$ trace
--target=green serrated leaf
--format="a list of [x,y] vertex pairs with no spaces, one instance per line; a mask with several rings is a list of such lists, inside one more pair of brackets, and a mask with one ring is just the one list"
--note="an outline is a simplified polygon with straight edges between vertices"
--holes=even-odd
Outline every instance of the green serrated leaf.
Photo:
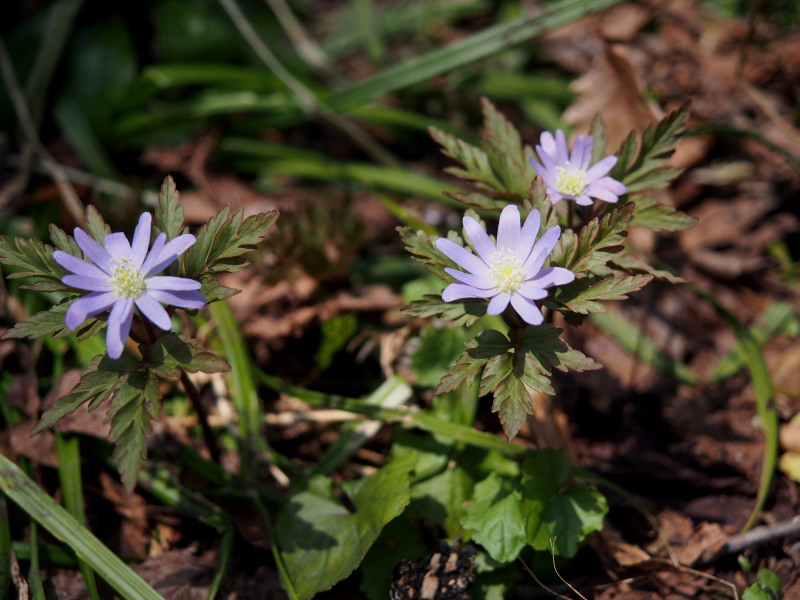
[[93,335],[102,327],[102,323],[94,318],[89,318],[74,331],[70,330],[66,325],[65,320],[67,311],[76,298],[72,298],[54,306],[48,310],[37,313],[25,321],[18,323],[3,335],[3,339],[18,338],[36,338],[51,335],[55,338],[61,338],[76,333],[79,339],[85,339]]
[[542,450],[532,459],[523,464],[522,493],[522,510],[525,521],[527,542],[537,550],[550,552],[553,541],[555,554],[567,557],[573,557],[581,543],[592,533],[601,529],[608,506],[606,500],[594,487],[583,484],[565,485],[570,481],[571,467],[562,452],[553,450]]
[[[407,227],[398,227],[397,230],[400,235],[406,250],[412,254],[414,259],[421,263],[432,273],[445,282],[450,282],[454,279],[444,272],[444,267],[455,267],[457,266],[435,247],[435,241],[438,236],[432,236],[421,230],[417,230]],[[448,236],[449,240],[454,238]]]
[[86,231],[95,241],[104,246],[104,238],[111,233],[111,228],[104,220],[97,209],[93,205],[89,205],[86,210]]
[[491,358],[487,363],[482,374],[480,395],[492,393],[494,397],[492,411],[497,413],[506,436],[511,440],[518,433],[527,415],[531,414],[535,391],[540,391],[551,394],[555,393],[547,378],[528,368],[526,355],[522,353],[511,354],[507,353]]
[[154,221],[155,227],[161,232],[166,233],[167,240],[171,240],[179,236],[183,226],[184,214],[183,208],[179,201],[179,194],[176,188],[175,182],[171,176],[167,176],[164,181],[161,188],[155,210]]
[[681,171],[666,167],[666,161],[674,153],[674,149],[680,136],[684,131],[689,112],[690,104],[687,102],[677,110],[668,115],[657,124],[649,127],[644,131],[636,160],[632,158],[635,152],[635,136],[628,136],[618,154],[618,160],[610,176],[623,182],[626,186],[628,194],[648,189],[663,187]]
[[493,169],[502,183],[501,191],[514,194],[521,199],[526,197],[531,181],[535,174],[526,157],[526,150],[522,143],[520,134],[510,121],[486,98],[481,99],[484,121],[483,142]]
[[544,324],[537,327],[529,327],[523,333],[520,351],[525,353],[535,361],[534,367],[538,372],[549,375],[552,367],[564,372],[571,370],[579,372],[600,369],[601,365],[579,351],[572,348],[560,338],[562,330],[554,327],[550,324]]
[[505,199],[501,200],[493,199],[486,195],[478,192],[468,193],[464,193],[444,192],[444,194],[465,207],[487,212],[493,212],[499,214],[507,203]]
[[157,379],[151,371],[133,371],[124,374],[118,383],[108,411],[107,418],[111,425],[110,437],[115,443],[113,458],[117,463],[124,486],[129,493],[135,487],[138,475],[147,454],[146,437],[151,432],[151,419],[157,418],[160,408],[160,397],[157,384]]
[[473,496],[465,508],[461,521],[462,525],[471,533],[473,540],[481,544],[493,559],[501,563],[507,563],[515,560],[526,543],[525,524],[521,508],[521,494],[510,482],[496,473],[493,473],[475,486]]
[[207,304],[218,301],[225,300],[241,292],[236,289],[227,287],[223,285],[217,280],[210,277],[204,277],[202,280],[202,285],[200,291],[206,299]]
[[72,236],[69,235],[54,224],[49,224],[49,230],[50,238],[56,249],[63,251],[78,257],[82,257],[82,252]]
[[201,342],[183,335],[170,332],[165,334],[158,338],[153,346],[149,368],[152,373],[164,378],[176,378],[180,376],[181,370],[192,372],[202,371],[208,373],[225,372],[230,370],[229,365],[213,353],[204,349]]
[[510,347],[510,341],[501,333],[494,330],[489,330],[483,332],[474,339],[467,343],[468,348],[458,359],[439,383],[435,392],[436,395],[451,391],[463,385],[467,387],[471,386],[476,376],[492,357],[506,353]]
[[372,475],[344,486],[356,510],[352,513],[335,499],[330,490],[330,480],[318,477],[307,490],[292,496],[277,518],[276,537],[293,587],[299,600],[308,600],[348,576],[359,564],[386,524],[401,513],[410,500],[410,473],[416,462],[415,453],[408,453],[395,459]]
[[95,400],[104,401],[113,394],[120,378],[119,373],[98,369],[102,356],[97,356],[91,364],[82,371],[80,380],[70,393],[58,399],[53,406],[44,413],[41,419],[32,430],[32,435],[52,426],[62,418],[75,410],[84,403]]
[[441,295],[435,294],[425,294],[422,299],[412,302],[403,308],[402,312],[409,315],[422,318],[433,317],[453,321],[452,325],[458,327],[462,326],[467,327],[473,324],[482,316],[486,314],[486,301],[479,299],[467,299],[451,302],[442,301]]
[[589,277],[577,280],[570,284],[560,287],[554,300],[561,303],[569,310],[578,314],[605,313],[605,308],[600,301],[616,301],[626,299],[628,294],[637,291],[653,279],[653,275],[635,275],[626,277],[613,277],[597,281],[596,278]]
[[664,269],[658,269],[643,260],[638,259],[634,257],[628,252],[624,252],[614,256],[608,264],[613,268],[633,274],[648,274],[659,280],[675,284],[686,283],[686,280],[672,272]]
[[278,218],[278,211],[272,211],[257,214],[245,219],[243,209],[230,217],[230,207],[226,206],[196,233],[196,243],[189,248],[185,256],[184,266],[187,278],[196,279],[208,274],[220,272],[234,272],[249,264],[243,256],[255,248]]
[[444,154],[460,163],[464,168],[451,167],[445,168],[446,172],[462,179],[470,181],[478,188],[489,191],[504,191],[504,186],[495,173],[488,155],[485,151],[456,137],[432,127],[428,129],[432,138],[442,146]]
[[630,223],[630,227],[642,227],[656,231],[675,231],[687,229],[697,223],[697,219],[677,210],[669,205],[659,204],[655,198],[642,198],[634,201],[634,211]]
[[39,285],[40,291],[59,291],[72,289],[61,282],[61,278],[69,273],[53,259],[54,248],[36,239],[25,239],[19,238],[11,239],[5,236],[0,236],[0,263],[21,269],[7,274],[7,279],[33,278],[36,282],[23,287]]
[[564,231],[550,256],[550,265],[567,268],[576,274],[601,268],[618,253],[623,249],[621,245],[627,235],[625,230],[630,221],[634,205],[628,203],[609,212],[601,220],[593,219],[580,230],[577,235],[570,229]]

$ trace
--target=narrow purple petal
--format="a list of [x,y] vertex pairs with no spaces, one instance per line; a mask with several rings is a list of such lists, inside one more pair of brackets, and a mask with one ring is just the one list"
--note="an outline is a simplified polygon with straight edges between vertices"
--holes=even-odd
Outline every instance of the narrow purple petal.
[[561,267],[551,267],[540,270],[538,274],[528,282],[542,288],[548,288],[553,286],[562,285],[572,282],[575,278],[574,272]]
[[450,268],[445,268],[445,271],[457,280],[470,286],[480,289],[487,290],[492,289],[494,285],[490,277],[481,275],[476,275]]
[[496,253],[497,249],[483,228],[474,219],[465,216],[462,221],[466,234],[469,240],[482,260],[488,265]]
[[503,293],[501,292],[490,300],[487,310],[487,314],[492,315],[497,315],[503,312],[507,307],[512,296],[508,293]]
[[511,299],[511,304],[516,311],[525,322],[531,325],[540,325],[543,321],[543,315],[540,309],[534,304],[518,294],[514,294]]
[[515,251],[516,255],[524,263],[531,251],[536,240],[541,222],[541,214],[535,209],[529,213],[521,230],[519,238],[519,242]]
[[493,291],[489,290],[484,290],[478,289],[463,283],[452,283],[446,287],[442,293],[442,299],[446,302],[451,302],[457,300],[468,298],[486,298],[495,295]]
[[593,136],[586,136],[584,141],[583,154],[583,158],[580,164],[574,165],[581,170],[585,171],[588,169],[591,158],[594,142]]
[[100,278],[106,278],[109,276],[95,265],[62,251],[55,251],[52,256],[60,265],[75,274],[89,277]]
[[121,356],[124,346],[125,341],[129,334],[133,316],[133,300],[129,298],[120,299],[115,303],[108,320],[108,329],[106,338],[108,353],[111,358],[115,359]]
[[538,272],[545,260],[553,250],[561,234],[561,228],[556,226],[549,229],[539,240],[534,246],[530,254],[527,258],[522,267],[523,273],[526,273],[526,280]]
[[487,265],[479,258],[454,242],[445,238],[439,238],[436,242],[436,247],[439,250],[458,265],[477,275],[488,275],[489,270]]
[[112,289],[109,279],[104,273],[102,278],[98,277],[90,277],[82,275],[68,275],[62,278],[63,283],[71,287],[82,290],[104,292]]
[[580,169],[585,157],[585,142],[584,144],[585,137],[582,133],[575,138],[570,159],[570,165],[576,169]]
[[[196,239],[194,235],[188,234],[183,234],[168,242],[159,253],[147,270],[145,271],[143,265],[142,272],[146,276],[160,272],[173,262],[184,252],[195,243]],[[151,250],[151,256],[154,251]],[[149,255],[146,261],[150,259]]]
[[141,215],[137,226],[134,233],[131,245],[132,257],[132,261],[137,268],[140,268],[147,255],[151,236],[152,218],[150,213],[146,212]]
[[562,166],[569,161],[569,156],[567,144],[563,130],[556,130],[556,145],[555,162]]
[[115,261],[118,261],[124,258],[131,259],[131,246],[125,234],[121,233],[113,233],[108,235],[104,239],[104,245],[106,250]]
[[587,189],[586,192],[587,195],[610,203],[616,203],[618,200],[618,195],[609,190],[603,186],[590,185]]
[[[536,152],[538,156],[541,161],[540,167],[547,173],[554,174],[556,166],[558,166],[555,161],[553,156],[547,153],[543,147],[537,144],[536,148]],[[541,176],[543,176],[542,172],[536,171]],[[535,171],[537,169],[534,167]]]
[[626,186],[622,183],[610,177],[603,177],[588,185],[589,189],[603,188],[618,196],[624,194],[627,190]]
[[148,294],[144,294],[136,299],[135,303],[141,313],[158,327],[163,330],[167,331],[171,329],[171,321],[167,312],[159,302]]
[[[540,146],[544,153],[546,153],[550,157],[555,158],[557,151],[557,145],[556,141],[553,136],[549,131],[546,131],[541,134],[540,139]],[[539,147],[537,147],[537,151],[542,159],[541,153],[539,153]]]
[[155,265],[159,255],[166,244],[166,234],[160,233],[157,237],[152,246],[143,263],[140,268],[140,272],[146,277],[151,267]]
[[599,178],[607,174],[614,166],[618,160],[616,156],[609,156],[599,161],[589,169],[586,173],[588,183],[592,183]]
[[589,196],[589,195],[585,194],[584,195],[577,197],[573,197],[574,201],[575,199],[576,204],[583,206],[588,206],[593,204],[593,202]]
[[557,191],[554,186],[550,186],[548,185],[547,189],[547,193],[550,198],[552,204],[554,205],[565,197]]
[[103,271],[110,274],[110,270],[113,260],[109,253],[98,243],[80,228],[75,228],[74,233],[74,237],[78,245],[88,258]]
[[168,276],[155,276],[147,278],[146,282],[148,290],[165,290],[170,291],[199,290],[201,287],[201,283],[197,281],[188,278]]
[[499,222],[497,238],[497,248],[506,248],[515,252],[519,242],[521,228],[520,227],[520,215],[519,210],[516,205],[508,205],[502,210]]
[[111,307],[116,301],[116,296],[110,292],[93,292],[76,300],[69,308],[67,312],[65,321],[67,326],[70,330],[74,330],[87,319]]
[[148,291],[147,295],[158,301],[168,305],[184,308],[193,309],[198,309],[203,307],[206,303],[205,297],[200,291],[194,290],[166,291],[168,290],[154,290]]
[[516,292],[529,300],[538,300],[548,297],[548,292],[539,285],[537,283],[528,281],[520,285]]

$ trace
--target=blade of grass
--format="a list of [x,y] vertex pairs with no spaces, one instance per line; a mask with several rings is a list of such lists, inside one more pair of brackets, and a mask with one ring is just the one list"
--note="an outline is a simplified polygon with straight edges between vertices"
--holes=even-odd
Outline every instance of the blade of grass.
[[755,506],[742,531],[750,530],[757,522],[768,496],[777,462],[779,448],[778,437],[778,416],[774,404],[774,395],[771,377],[760,345],[750,330],[742,325],[740,321],[712,296],[692,285],[694,293],[713,307],[735,334],[740,345],[742,357],[749,371],[756,398],[756,407],[763,431],[765,445],[760,479]]
[[7,600],[12,586],[11,569],[11,558],[13,550],[11,538],[10,525],[7,503],[5,496],[0,493],[0,600]]
[[631,321],[613,313],[598,314],[591,314],[591,321],[600,329],[609,335],[625,349],[644,363],[652,367],[663,374],[668,375],[683,383],[693,385],[697,383],[697,376],[685,365],[675,361],[661,352],[654,342]]
[[[58,469],[64,504],[69,513],[82,525],[86,527],[86,519],[83,507],[83,496],[80,449],[80,442],[78,436],[64,436],[56,431],[56,452],[58,456]],[[83,577],[89,597],[93,600],[100,600],[93,571],[85,561],[79,560],[79,569]]]
[[0,489],[53,536],[67,544],[122,596],[130,600],[165,600],[161,596],[99,540],[47,494],[15,464],[0,453]]
[[[749,328],[750,335],[757,343],[762,344],[772,336],[797,329],[798,324],[797,315],[790,305],[778,302],[774,302],[759,315],[757,323]],[[737,342],[733,349],[727,354],[721,358],[708,378],[709,382],[717,382],[733,376],[746,366],[741,340]]]
[[[74,554],[69,550],[59,546],[48,544],[47,545],[39,544],[38,549],[40,560],[41,562],[62,567],[77,568],[78,562]],[[29,561],[32,553],[31,542],[12,542],[13,550],[19,560]]]
[[355,24],[361,29],[368,55],[371,61],[376,62],[380,62],[386,54],[386,48],[380,34],[380,29],[377,25],[374,11],[371,0],[352,0],[353,9],[356,17]]
[[328,99],[326,103],[332,110],[341,111],[361,105],[399,90],[431,79],[490,56],[595,12],[620,4],[624,0],[562,0],[543,9],[536,16],[518,18],[494,25],[447,46],[407,60],[396,66],[385,69],[367,80],[358,83]]
[[435,434],[490,450],[496,450],[504,454],[515,455],[525,454],[528,450],[521,446],[507,442],[498,437],[466,427],[432,416],[428,413],[404,408],[391,408],[366,404],[363,400],[335,396],[284,384],[275,378],[259,371],[257,376],[265,385],[277,392],[291,395],[313,406],[323,406],[348,411],[374,419],[400,423],[405,426],[416,427]]
[[43,584],[41,578],[41,573],[39,561],[38,542],[38,528],[35,521],[31,521],[30,528],[31,553],[29,567],[28,581],[30,596],[33,600],[46,600]]

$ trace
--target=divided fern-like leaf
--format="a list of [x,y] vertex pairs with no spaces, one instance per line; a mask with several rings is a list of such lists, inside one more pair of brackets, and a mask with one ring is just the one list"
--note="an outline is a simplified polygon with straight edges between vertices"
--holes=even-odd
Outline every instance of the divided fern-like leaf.
[[167,176],[164,181],[161,188],[155,210],[154,219],[154,224],[157,230],[166,234],[167,240],[171,240],[175,238],[180,234],[183,227],[184,214],[184,210],[179,201],[179,193],[176,188],[175,182],[171,176]]
[[503,191],[503,184],[493,169],[491,160],[485,151],[452,135],[432,127],[428,129],[432,138],[442,146],[444,154],[460,163],[464,167],[446,167],[445,172],[471,182],[480,189],[488,191]]
[[68,272],[53,259],[54,248],[34,238],[28,240],[20,238],[11,239],[5,236],[0,236],[0,263],[21,269],[7,275],[7,279],[32,278],[34,283],[22,285],[23,288],[46,292],[62,291],[71,289],[60,281]]
[[502,183],[502,191],[514,194],[520,198],[526,197],[530,183],[534,176],[534,172],[528,163],[525,149],[518,131],[502,113],[486,98],[481,98],[485,129],[482,137],[489,159],[494,171]]
[[230,370],[229,365],[213,353],[204,349],[200,341],[181,334],[167,333],[158,338],[153,346],[149,367],[150,371],[161,377],[171,379],[179,377],[182,369],[189,372],[202,371],[208,373],[224,372]]
[[51,335],[55,338],[62,338],[75,333],[78,340],[86,339],[94,335],[101,329],[103,322],[95,318],[90,318],[85,321],[74,331],[70,330],[66,325],[66,312],[76,298],[72,298],[44,311],[37,313],[25,321],[16,323],[14,327],[6,332],[3,337],[4,339],[21,338],[36,338]]
[[442,319],[453,321],[452,326],[463,326],[468,327],[486,313],[486,304],[484,300],[470,298],[452,302],[445,302],[440,295],[427,294],[421,299],[410,303],[402,309],[403,313],[413,316],[423,318],[435,316]]
[[544,324],[538,327],[528,328],[523,333],[520,351],[534,361],[530,366],[543,374],[550,375],[552,372],[551,367],[564,372],[571,370],[579,372],[600,369],[601,365],[581,352],[572,348],[560,337],[562,330],[549,324]]
[[655,198],[639,198],[634,201],[635,206],[630,225],[632,227],[642,227],[656,231],[674,231],[686,229],[694,225],[698,220],[670,206],[658,203]]
[[560,288],[554,300],[563,304],[565,308],[573,312],[584,315],[591,313],[605,313],[604,305],[600,301],[622,300],[627,298],[627,294],[637,291],[653,279],[652,275],[640,275],[625,277],[612,277],[598,281],[594,278],[583,278]]
[[[397,230],[405,246],[406,250],[412,254],[414,259],[423,264],[426,268],[443,281],[449,282],[453,279],[444,271],[444,267],[456,267],[456,265],[435,247],[436,236],[430,235],[421,230],[417,230],[407,227],[398,227]],[[457,243],[461,244],[461,240],[454,232],[450,232],[447,237]]]
[[494,330],[489,330],[483,332],[467,343],[467,349],[458,359],[441,380],[434,394],[439,395],[453,390],[462,385],[470,388],[475,378],[481,371],[488,361],[494,357],[504,354],[510,349],[510,341],[501,333]]
[[93,205],[89,205],[86,210],[86,225],[85,230],[92,238],[103,246],[105,237],[111,233],[111,228],[105,221],[97,209]]

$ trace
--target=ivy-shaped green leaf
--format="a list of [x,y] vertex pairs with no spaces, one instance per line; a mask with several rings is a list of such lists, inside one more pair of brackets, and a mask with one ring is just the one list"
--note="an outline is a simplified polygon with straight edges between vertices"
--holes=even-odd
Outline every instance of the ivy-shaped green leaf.
[[592,277],[580,279],[570,284],[561,287],[554,298],[557,302],[562,303],[567,310],[583,315],[591,313],[604,313],[605,309],[601,301],[614,301],[626,299],[628,294],[639,290],[652,280],[653,275],[636,275],[627,277],[612,277],[598,281]]
[[526,543],[525,524],[521,508],[521,493],[510,481],[496,473],[491,473],[486,479],[476,484],[472,498],[468,503],[461,518],[462,526],[470,532],[474,541],[482,545],[494,560],[501,563],[508,563],[515,560]]
[[568,229],[564,231],[550,256],[550,265],[567,268],[577,274],[605,267],[606,263],[622,250],[622,244],[627,234],[625,230],[629,223],[633,209],[633,205],[628,203],[607,213],[601,220],[593,219],[580,230],[577,235],[573,231]]
[[653,198],[639,198],[634,201],[634,212],[630,223],[630,227],[642,227],[656,231],[674,231],[686,229],[697,223],[696,219],[668,205],[660,204]]
[[570,485],[571,467],[562,452],[553,450],[541,450],[531,459],[523,464],[522,491],[522,510],[526,525],[525,531],[528,544],[537,550],[550,552],[553,541],[555,554],[567,557],[573,557],[582,542],[592,533],[601,529],[608,507],[606,500],[594,487],[579,483]]
[[229,365],[223,360],[210,351],[205,350],[199,340],[189,338],[183,334],[167,333],[157,339],[152,349],[151,358],[148,369],[160,377],[171,379],[179,377],[182,370],[190,372],[202,371],[208,373],[225,372],[230,370]]
[[272,211],[257,214],[245,219],[243,209],[229,217],[231,206],[226,206],[196,233],[196,243],[186,252],[184,264],[187,278],[196,279],[208,274],[222,272],[233,272],[247,265],[244,255],[253,250],[277,219],[278,211]]
[[409,315],[422,318],[433,317],[453,321],[453,326],[462,326],[469,327],[482,316],[486,314],[486,304],[484,300],[471,298],[450,302],[444,302],[439,294],[425,294],[422,299],[414,301],[402,308],[402,312]]
[[611,172],[610,176],[621,181],[626,185],[628,194],[648,189],[654,189],[666,186],[682,170],[666,167],[666,161],[673,153],[678,140],[685,128],[690,106],[688,101],[677,110],[668,115],[657,124],[647,128],[642,137],[638,153],[636,151],[636,137],[633,132],[626,138],[617,154],[618,160]]

